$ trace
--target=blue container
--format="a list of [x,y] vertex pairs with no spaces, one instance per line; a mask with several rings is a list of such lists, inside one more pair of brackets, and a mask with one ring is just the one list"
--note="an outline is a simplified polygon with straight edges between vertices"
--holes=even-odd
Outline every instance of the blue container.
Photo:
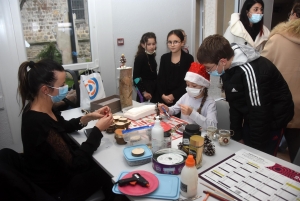
[[[139,144],[141,145],[138,145],[127,147],[124,148],[123,151],[124,156],[128,164],[128,165],[133,166],[142,165],[151,162],[152,156],[153,156],[152,152],[148,147],[148,146],[144,144]],[[143,156],[139,156],[139,157],[132,156],[132,150],[136,148],[143,148],[145,152]]]

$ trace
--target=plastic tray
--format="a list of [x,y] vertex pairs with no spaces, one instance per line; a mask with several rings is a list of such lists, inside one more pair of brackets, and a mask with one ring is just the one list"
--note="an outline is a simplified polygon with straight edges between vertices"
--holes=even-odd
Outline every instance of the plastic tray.
[[[127,162],[130,166],[141,165],[151,162],[151,159],[153,155],[151,150],[146,146],[148,145],[140,144],[142,145],[138,145],[127,147],[124,148],[123,151],[124,156]],[[145,150],[145,154],[143,156],[137,157],[132,156],[131,151],[136,148],[139,148],[137,147],[143,148]]]
[[[179,198],[180,194],[180,179],[179,177],[174,175],[154,174],[158,179],[159,181],[159,185],[157,189],[153,192],[147,195],[141,196],[142,197],[152,198],[161,199],[175,200]],[[123,194],[119,191],[118,186],[117,184],[113,186],[113,192],[117,194]],[[128,171],[124,171],[119,175],[118,180],[122,178],[128,173],[130,173]]]

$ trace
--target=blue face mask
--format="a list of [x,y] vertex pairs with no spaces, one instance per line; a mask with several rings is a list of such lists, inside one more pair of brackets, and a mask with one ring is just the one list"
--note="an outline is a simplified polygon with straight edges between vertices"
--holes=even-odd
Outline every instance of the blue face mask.
[[260,22],[263,16],[263,14],[252,14],[251,18],[249,18],[249,20],[250,22],[255,24],[256,23]]
[[218,70],[218,66],[219,68],[218,64],[216,70],[212,71],[213,72],[209,72],[207,73],[213,76],[220,76],[225,73],[224,69],[224,65],[223,68],[223,69],[221,73],[219,75]]
[[53,103],[59,102],[63,100],[66,96],[68,92],[68,85],[64,85],[63,87],[58,87],[58,88],[50,86],[47,86],[51,88],[57,89],[59,90],[59,94],[56,96],[52,96],[48,94],[46,95],[49,95],[51,98]]

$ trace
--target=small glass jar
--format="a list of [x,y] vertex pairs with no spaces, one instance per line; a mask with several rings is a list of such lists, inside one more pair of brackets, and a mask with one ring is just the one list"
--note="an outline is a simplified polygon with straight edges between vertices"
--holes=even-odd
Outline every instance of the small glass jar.
[[164,144],[163,148],[171,148],[172,137],[170,131],[166,131],[165,133],[164,131]]

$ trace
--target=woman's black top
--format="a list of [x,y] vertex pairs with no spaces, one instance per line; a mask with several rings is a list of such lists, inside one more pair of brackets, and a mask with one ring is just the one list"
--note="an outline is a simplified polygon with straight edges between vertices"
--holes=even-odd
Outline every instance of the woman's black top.
[[189,69],[191,64],[194,60],[193,56],[181,50],[181,54],[180,61],[176,64],[172,63],[171,60],[172,52],[164,54],[161,58],[158,76],[158,84],[159,98],[163,103],[163,101],[161,97],[164,93],[166,95],[173,94],[174,98],[173,104],[166,104],[169,106],[174,105],[181,97],[183,95],[186,93],[186,83],[184,79],[186,74]]
[[88,139],[79,146],[74,143],[69,137],[67,133],[82,129],[82,127],[79,123],[81,117],[72,119],[67,121],[60,115],[60,112],[53,111],[57,119],[57,121],[51,118],[48,114],[31,110],[23,112],[22,119],[22,127],[21,132],[24,151],[24,173],[32,181],[49,193],[55,193],[62,189],[71,179],[75,175],[89,170],[92,161],[91,157],[93,153],[99,146],[103,136],[100,130],[96,127],[94,127]]

